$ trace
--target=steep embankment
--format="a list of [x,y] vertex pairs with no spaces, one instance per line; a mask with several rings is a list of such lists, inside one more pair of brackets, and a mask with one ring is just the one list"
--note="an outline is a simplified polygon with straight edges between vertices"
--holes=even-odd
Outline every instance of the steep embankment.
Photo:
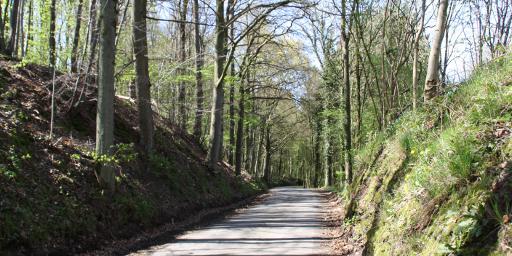
[[184,134],[161,117],[156,115],[156,153],[151,156],[149,162],[142,161],[138,146],[132,143],[138,141],[135,105],[129,100],[117,98],[115,102],[115,157],[109,160],[115,161],[117,176],[117,191],[112,198],[106,197],[98,185],[95,172],[98,161],[94,156],[95,115],[96,111],[95,89],[90,86],[82,96],[82,103],[73,108],[81,93],[84,83],[75,88],[76,77],[57,73],[56,82],[56,110],[53,140],[49,139],[52,75],[48,69],[39,66],[22,64],[6,60],[0,60],[0,254],[52,253],[56,254],[71,253],[100,247],[107,241],[128,237],[142,230],[168,222],[177,222],[204,208],[221,206],[256,193],[260,188],[247,179],[243,180],[234,177],[230,168],[226,165],[221,172],[210,172],[204,164],[205,153],[191,137]]
[[406,112],[385,132],[378,135],[356,155],[356,181],[351,189],[352,199],[346,202],[346,218],[342,227],[346,243],[336,246],[346,254],[403,255],[431,255],[446,254],[479,255],[510,255],[512,251],[512,170],[512,55],[507,55],[476,71],[473,77],[463,84],[446,88],[445,93],[432,104],[417,111]]

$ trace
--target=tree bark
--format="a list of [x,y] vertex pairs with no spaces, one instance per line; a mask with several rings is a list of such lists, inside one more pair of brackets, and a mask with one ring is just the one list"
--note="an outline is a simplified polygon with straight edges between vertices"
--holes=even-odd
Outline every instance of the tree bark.
[[77,8],[76,21],[74,33],[74,34],[71,57],[71,72],[76,73],[78,69],[78,49],[80,37],[81,21],[82,18],[83,0],[79,0],[78,6]]
[[[24,55],[25,57],[29,50],[30,43],[32,40],[32,35],[31,31],[33,23],[33,0],[30,0],[29,7],[29,14],[27,28],[27,36],[26,43],[23,53],[23,57]],[[3,32],[0,32],[0,33],[2,37],[0,40],[0,44],[2,40],[3,42]]]
[[[234,104],[235,104],[234,100],[235,96],[235,83],[234,79],[235,75],[235,63],[231,62],[230,70],[231,74],[229,96],[229,137],[228,160],[230,164],[234,164],[235,138],[235,109]],[[230,7],[228,10],[228,21],[233,20],[234,13],[233,0],[228,0],[230,1],[229,5]],[[231,23],[230,29],[230,37],[234,39],[234,23]]]
[[[0,0],[0,51],[4,52],[5,50],[5,40],[4,36],[5,26],[4,20],[1,14],[2,7],[1,9],[2,4],[2,0]],[[6,6],[7,5],[9,1],[7,0]]]
[[194,25],[194,35],[195,51],[196,59],[195,64],[196,94],[196,110],[194,126],[194,130],[193,132],[196,139],[200,141],[202,136],[202,128],[203,106],[204,94],[203,90],[202,71],[203,63],[202,38],[201,38],[199,22],[200,22],[199,13],[199,4],[198,0],[194,0]]
[[24,15],[25,1],[21,1],[20,6],[18,12],[18,22],[17,26],[18,30],[16,34],[16,41],[14,49],[15,55],[17,56],[19,50],[21,45],[21,56],[24,56],[23,47],[24,41],[23,43],[24,37]]
[[[178,23],[179,31],[180,44],[179,49],[179,59],[180,63],[179,74],[181,76],[186,76],[186,70],[185,65],[187,56],[186,53],[186,25],[188,6],[188,0],[183,0],[180,12],[180,21],[183,21]],[[181,129],[186,133],[187,114],[186,101],[186,83],[184,79],[180,79],[179,86],[178,98],[179,112],[179,124]]]
[[[317,186],[318,182],[318,176],[320,172],[321,174],[322,168],[322,160],[321,162],[322,156],[321,144],[322,130],[322,126],[320,117],[317,117],[316,128],[316,138],[313,138],[314,142],[314,160],[315,166],[314,164],[313,182],[312,180],[313,186]],[[324,179],[324,186],[328,186],[327,175],[325,175],[326,179]]]
[[56,60],[56,41],[55,37],[56,27],[56,0],[51,0],[50,13],[50,18],[49,39],[49,62],[52,69],[55,68]]
[[245,83],[241,82],[240,89],[240,97],[238,111],[238,118],[239,116],[237,127],[236,139],[235,158],[235,173],[238,177],[239,176],[241,175],[242,163],[242,155],[243,157],[242,151],[244,132],[244,120],[245,96],[245,89],[244,84]]
[[437,96],[440,82],[439,79],[439,61],[441,44],[443,39],[444,33],[446,26],[446,17],[448,4],[448,0],[440,0],[440,2],[438,10],[438,14],[435,32],[433,41],[429,56],[428,64],[427,73],[425,81],[424,94],[424,102],[430,102],[433,98]]
[[[96,151],[99,156],[105,155],[110,156],[112,153],[112,148],[114,140],[114,85],[115,79],[114,75],[115,61],[115,44],[116,22],[117,15],[116,10],[117,4],[117,0],[100,0],[101,10],[100,14],[101,24],[99,60],[98,106],[97,108],[96,131]],[[115,177],[114,170],[111,164],[106,163],[101,166],[100,175],[100,184],[113,193],[115,186]]]
[[346,0],[342,0],[342,18],[341,27],[342,31],[341,35],[342,41],[342,49],[343,65],[344,103],[344,107],[345,117],[344,122],[345,156],[345,164],[344,168],[345,172],[345,179],[349,185],[352,181],[352,144],[351,121],[351,94],[350,77],[349,46],[349,39],[350,34],[347,30],[346,17]]
[[270,176],[271,168],[271,156],[272,158],[271,152],[271,148],[270,129],[270,125],[267,125],[266,129],[265,142],[265,149],[266,153],[265,158],[265,163],[263,175],[263,180],[268,184],[272,183],[271,182],[271,174]]
[[101,24],[96,20],[97,14],[97,0],[91,0],[90,5],[90,11],[89,15],[90,19],[90,25],[89,23],[90,29],[89,28],[90,34],[90,54],[88,60],[88,73],[90,68],[93,66],[95,57],[98,40],[98,29]]
[[149,68],[148,61],[147,33],[146,16],[147,0],[134,0],[133,13],[133,46],[135,58],[137,98],[137,105],[139,117],[140,142],[144,149],[146,156],[149,156],[153,148],[153,135],[154,131],[153,122],[153,112],[151,104]]
[[[10,24],[11,32],[8,44],[7,45],[6,54],[12,56],[16,55],[15,51],[14,53],[16,40],[17,32],[18,17],[20,0],[14,0],[13,3],[11,10],[10,20]],[[53,3],[56,0],[52,0],[52,5]]]
[[7,53],[8,42],[5,41],[5,26],[7,22],[7,17],[9,9],[10,2],[11,2],[10,0],[6,0],[6,4],[3,11],[4,12],[3,15],[2,32],[2,38],[4,38],[4,48],[3,50]]
[[211,115],[210,134],[210,149],[208,153],[208,159],[209,165],[213,168],[221,159],[222,152],[223,130],[224,100],[224,86],[223,71],[226,58],[226,35],[227,37],[224,10],[224,0],[216,0],[216,23],[215,30],[216,36],[215,49],[216,61],[215,59],[214,78],[214,82],[215,84],[213,92]]

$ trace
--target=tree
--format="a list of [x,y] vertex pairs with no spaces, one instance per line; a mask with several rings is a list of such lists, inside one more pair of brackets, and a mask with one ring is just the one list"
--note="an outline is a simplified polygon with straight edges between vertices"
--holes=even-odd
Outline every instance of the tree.
[[[286,0],[274,3],[255,5],[250,5],[236,13],[227,17],[231,19],[227,22],[225,16],[225,11],[235,7],[230,5],[235,3],[235,1],[227,1],[229,5],[225,7],[223,0],[216,0],[216,10],[215,14],[216,18],[215,29],[215,56],[214,79],[214,87],[212,99],[211,118],[209,137],[209,141],[208,162],[211,167],[215,166],[217,162],[221,161],[223,140],[224,104],[224,80],[227,74],[231,61],[233,61],[235,51],[237,46],[253,29],[262,24],[271,12],[292,2],[291,0]],[[230,38],[230,48],[227,47],[228,41],[228,26],[244,15],[252,12],[256,13],[251,22],[244,23],[245,27],[236,38]],[[263,9],[258,13],[257,9]]]
[[213,167],[220,161],[222,148],[223,132],[224,93],[224,67],[226,60],[226,44],[227,30],[225,22],[224,7],[224,0],[216,0],[216,6],[215,45],[215,56],[214,79],[214,85],[211,114],[210,137],[210,149],[208,153],[209,166]]
[[81,21],[82,17],[83,0],[79,0],[77,9],[76,18],[75,28],[73,42],[71,57],[71,72],[77,72],[78,68],[78,49],[80,38]]
[[51,0],[50,13],[50,18],[49,39],[49,62],[52,69],[55,69],[56,59],[56,41],[55,37],[56,27],[56,0]]
[[151,104],[149,68],[148,61],[147,33],[146,24],[146,12],[147,0],[134,0],[133,13],[133,47],[135,58],[136,83],[137,93],[137,106],[139,117],[140,141],[141,145],[144,147],[144,151],[148,156],[151,152],[153,147],[153,135],[154,131],[153,122],[153,112]]
[[204,92],[203,91],[202,70],[204,60],[203,59],[203,46],[201,34],[200,30],[199,5],[199,0],[194,0],[193,8],[194,16],[194,42],[196,59],[195,64],[196,93],[196,109],[193,133],[197,140],[200,140],[202,135],[202,124]]
[[422,0],[421,5],[421,9],[420,20],[417,26],[417,30],[415,36],[414,42],[413,63],[413,72],[412,77],[413,81],[412,90],[412,105],[414,110],[416,110],[417,106],[417,98],[418,70],[418,62],[419,48],[419,44],[424,27],[424,23],[426,4],[426,0]]
[[[345,179],[349,185],[352,181],[352,163],[353,159],[352,154],[352,143],[351,120],[351,96],[350,73],[349,46],[350,35],[351,25],[351,21],[347,26],[346,0],[342,0],[341,12],[341,38],[342,48],[343,70],[343,83],[344,91],[343,89],[344,99],[344,111],[345,115],[344,122],[344,132],[345,146],[344,150],[345,160]],[[357,1],[354,1],[352,11],[353,11]]]
[[[6,54],[11,55],[16,55],[15,46],[16,48],[16,43],[18,19],[20,0],[14,0],[12,3],[11,13],[10,18],[10,27],[11,31],[9,39],[6,50]],[[8,7],[7,5],[6,8]]]
[[[101,22],[100,41],[98,82],[98,100],[96,124],[96,152],[98,156],[108,156],[112,155],[112,148],[114,141],[114,86],[115,80],[114,76],[115,58],[116,16],[117,0],[100,0],[100,18]],[[108,163],[104,163],[101,167],[99,179],[102,186],[113,193],[115,186],[115,176],[113,167]]]
[[441,46],[445,32],[446,26],[446,20],[448,4],[448,0],[440,0],[438,9],[438,13],[436,27],[434,37],[429,55],[427,73],[425,82],[424,93],[424,101],[427,102],[431,101],[435,96],[437,96],[441,81],[439,79],[439,63]]
[[[187,38],[186,29],[186,25],[188,9],[188,0],[181,0],[180,2],[182,5],[179,12],[180,20],[178,24],[179,28],[179,60],[180,62],[179,75],[183,76],[186,75],[186,68],[184,67],[187,57],[187,53],[186,42]],[[186,131],[187,116],[186,97],[186,83],[184,79],[180,79],[179,86],[178,100],[179,108],[179,122],[180,128],[184,131]]]

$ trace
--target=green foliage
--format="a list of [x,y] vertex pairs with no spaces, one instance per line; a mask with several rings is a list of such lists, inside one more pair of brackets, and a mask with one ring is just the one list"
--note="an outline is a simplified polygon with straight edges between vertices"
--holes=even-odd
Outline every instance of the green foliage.
[[[438,97],[434,103],[418,110],[406,112],[380,136],[374,136],[356,154],[356,168],[366,168],[368,162],[372,162],[379,145],[389,146],[390,141],[398,140],[400,147],[408,153],[409,161],[406,168],[394,189],[380,196],[371,188],[376,187],[375,178],[370,178],[360,187],[365,189],[365,196],[359,199],[356,212],[363,213],[376,210],[370,207],[383,197],[382,203],[376,206],[380,213],[374,225],[368,222],[368,215],[356,216],[350,223],[363,236],[367,236],[374,254],[383,255],[401,255],[410,254],[419,255],[452,254],[478,255],[482,248],[471,247],[474,242],[489,238],[490,232],[496,232],[497,228],[506,226],[502,217],[510,213],[510,203],[500,204],[489,191],[497,173],[487,171],[510,156],[510,138],[497,139],[492,135],[497,124],[510,123],[512,119],[508,110],[512,104],[512,88],[500,85],[502,80],[512,71],[512,55],[507,55],[479,69],[475,75],[465,83],[448,91],[447,95]],[[382,171],[392,158],[396,157],[397,151],[385,151],[368,177],[381,177],[383,187],[390,174]],[[493,214],[489,217],[486,204],[491,206]],[[363,169],[358,170],[361,174]]]
[[[106,154],[98,154],[97,152],[93,151],[86,152],[86,155],[94,160],[97,164],[102,165],[108,165],[106,164],[115,165],[119,165],[122,163],[129,163],[135,160],[137,156],[137,152],[135,150],[133,142],[128,144],[120,143],[112,146],[112,155]],[[75,156],[74,158],[77,158],[76,153]]]

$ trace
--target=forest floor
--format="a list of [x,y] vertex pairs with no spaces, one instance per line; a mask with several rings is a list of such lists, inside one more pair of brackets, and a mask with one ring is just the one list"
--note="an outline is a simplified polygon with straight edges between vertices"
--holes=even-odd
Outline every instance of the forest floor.
[[184,233],[172,241],[135,252],[129,255],[135,256],[150,255],[326,255],[330,253],[326,244],[330,241],[330,237],[325,226],[325,219],[328,207],[327,193],[316,190],[293,187],[280,187],[270,190],[270,194],[251,206],[240,210],[235,214],[215,223]]
[[[123,97],[115,97],[115,149],[116,191],[113,196],[106,196],[98,184],[96,172],[99,164],[94,152],[96,103],[94,83],[86,84],[83,77],[56,72],[54,80],[49,68],[37,65],[23,63],[0,56],[0,255],[70,255],[94,250],[108,246],[114,241],[128,239],[153,229],[166,225],[174,230],[194,216],[197,220],[214,211],[221,211],[236,202],[244,201],[264,191],[264,187],[245,173],[240,177],[235,176],[232,167],[225,163],[216,171],[211,170],[205,165],[206,152],[198,141],[160,115],[155,114],[155,153],[148,158],[142,157],[138,134],[136,105],[134,101]],[[50,138],[52,90],[55,86],[55,112],[53,126],[53,137]]]

